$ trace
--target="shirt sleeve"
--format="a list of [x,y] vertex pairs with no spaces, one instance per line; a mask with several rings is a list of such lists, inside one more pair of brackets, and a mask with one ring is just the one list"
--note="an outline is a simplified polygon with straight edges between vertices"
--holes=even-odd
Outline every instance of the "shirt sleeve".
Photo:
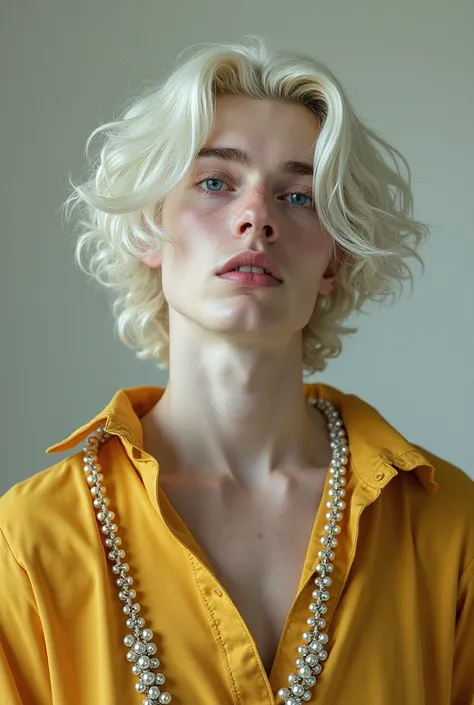
[[27,573],[17,562],[3,533],[0,528],[0,689],[2,705],[52,705],[51,690],[43,631],[31,583]]
[[472,559],[462,575],[459,586],[459,595],[456,628],[454,660],[452,696],[452,705],[474,705],[474,559]]

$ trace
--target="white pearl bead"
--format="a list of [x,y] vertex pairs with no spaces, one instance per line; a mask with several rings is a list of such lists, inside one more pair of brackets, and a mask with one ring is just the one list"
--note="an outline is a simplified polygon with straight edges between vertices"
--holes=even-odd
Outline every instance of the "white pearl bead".
[[302,666],[298,671],[299,676],[302,678],[306,678],[310,676],[311,674],[311,669],[307,666]]
[[141,678],[144,684],[146,685],[150,685],[154,683],[155,678],[153,674],[153,673],[147,671],[143,673],[142,672]]
[[281,688],[280,690],[279,688],[277,695],[282,699],[288,698],[290,695],[290,690],[286,688]]
[[300,684],[297,684],[293,686],[291,690],[294,696],[295,695],[297,697],[301,697],[305,691],[304,687]]

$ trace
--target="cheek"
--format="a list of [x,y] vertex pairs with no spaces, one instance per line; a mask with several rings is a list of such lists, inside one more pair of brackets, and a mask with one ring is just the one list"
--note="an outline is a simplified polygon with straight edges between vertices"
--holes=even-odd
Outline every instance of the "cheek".
[[298,268],[301,274],[302,292],[304,291],[312,296],[317,296],[321,282],[327,271],[328,266],[331,260],[332,246],[332,238],[319,226],[316,232],[306,233],[300,237],[297,245],[298,257]]
[[294,230],[291,239],[290,246],[295,256],[299,259],[316,273],[320,267],[324,270],[331,255],[332,239],[317,222],[313,221],[305,226]]
[[219,234],[223,229],[216,220],[216,214],[214,213],[199,211],[194,208],[181,207],[179,211],[173,217],[163,221],[166,229],[173,244],[176,256],[178,253],[189,254],[203,252],[207,246],[215,245]]

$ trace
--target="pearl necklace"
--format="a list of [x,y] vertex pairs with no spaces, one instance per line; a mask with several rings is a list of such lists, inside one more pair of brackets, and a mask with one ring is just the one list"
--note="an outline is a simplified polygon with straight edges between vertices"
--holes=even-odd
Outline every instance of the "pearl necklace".
[[[329,638],[325,632],[326,622],[323,616],[327,611],[326,602],[330,599],[329,588],[332,582],[329,574],[333,571],[334,549],[338,542],[336,536],[341,530],[339,524],[346,505],[343,499],[345,495],[345,477],[349,451],[345,429],[337,411],[332,403],[324,399],[309,398],[308,401],[325,414],[333,456],[330,464],[329,495],[324,533],[320,540],[323,549],[318,552],[319,561],[316,566],[317,575],[309,609],[312,614],[307,620],[308,630],[302,633],[303,644],[297,648],[296,671],[288,676],[288,687],[281,688],[277,695],[287,705],[299,705],[312,699],[311,689],[316,683],[316,677],[323,671],[323,664],[329,656],[325,648]],[[89,486],[101,531],[105,537],[104,544],[109,549],[108,558],[112,563],[112,572],[116,577],[119,600],[124,603],[122,609],[127,618],[126,625],[130,632],[122,640],[127,649],[126,658],[132,665],[132,671],[138,678],[135,688],[137,692],[146,695],[141,705],[169,705],[173,696],[161,689],[166,680],[164,674],[155,672],[161,663],[155,655],[158,647],[152,642],[153,632],[145,626],[145,620],[138,616],[140,605],[134,601],[137,592],[131,587],[134,581],[128,574],[130,566],[123,561],[126,552],[119,548],[122,540],[117,536],[118,526],[113,523],[116,514],[109,510],[109,499],[105,497],[106,489],[101,483],[103,476],[98,459],[100,446],[111,436],[101,427],[89,436],[84,446],[84,469]]]

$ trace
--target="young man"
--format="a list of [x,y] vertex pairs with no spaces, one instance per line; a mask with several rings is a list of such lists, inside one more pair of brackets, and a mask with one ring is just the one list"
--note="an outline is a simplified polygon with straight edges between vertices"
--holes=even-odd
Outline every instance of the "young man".
[[76,203],[85,207],[77,254],[82,265],[115,291],[118,327],[124,342],[169,366],[168,386],[120,390],[100,414],[49,451],[71,449],[85,441],[85,449],[11,489],[0,501],[2,592],[0,623],[3,702],[64,705],[167,703],[214,705],[316,702],[389,705],[467,705],[474,702],[474,485],[463,472],[403,438],[365,401],[324,384],[302,384],[302,373],[324,370],[327,358],[339,354],[346,316],[410,275],[404,259],[414,255],[427,231],[411,217],[411,194],[401,176],[382,160],[380,147],[396,152],[359,122],[332,73],[309,57],[273,53],[259,42],[256,47],[214,45],[198,53],[112,125],[91,181],[75,188]]

